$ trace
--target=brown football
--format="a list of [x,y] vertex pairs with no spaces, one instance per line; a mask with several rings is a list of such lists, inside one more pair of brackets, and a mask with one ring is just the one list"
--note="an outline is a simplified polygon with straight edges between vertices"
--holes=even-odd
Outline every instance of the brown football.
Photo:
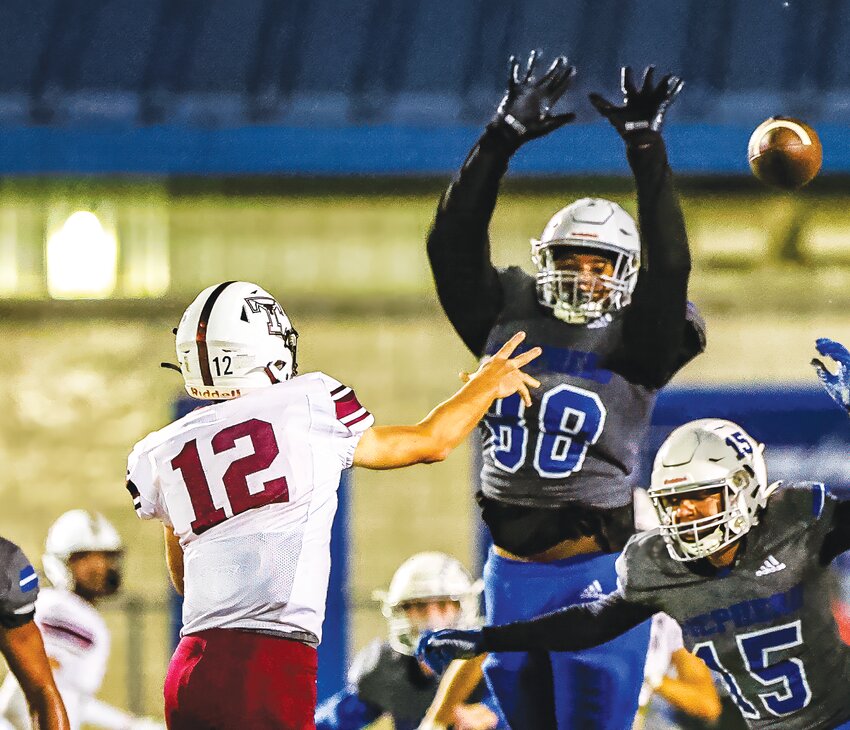
[[822,163],[822,146],[817,134],[813,128],[800,120],[784,117],[771,117],[758,126],[751,135],[748,147],[748,159],[753,174],[761,181],[772,186],[789,190],[797,189],[809,183],[819,171]]

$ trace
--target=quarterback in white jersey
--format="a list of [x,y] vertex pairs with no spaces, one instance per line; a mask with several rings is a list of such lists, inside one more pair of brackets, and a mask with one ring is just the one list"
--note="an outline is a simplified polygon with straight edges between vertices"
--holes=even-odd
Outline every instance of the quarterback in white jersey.
[[187,393],[196,399],[214,401],[138,442],[129,458],[127,484],[139,517],[164,522],[168,568],[176,589],[184,595],[182,639],[172,659],[165,685],[166,719],[171,730],[203,728],[279,728],[297,730],[313,727],[316,691],[316,647],[321,637],[330,565],[330,539],[341,472],[353,465],[380,470],[443,460],[468,435],[496,398],[518,393],[528,403],[536,380],[519,369],[541,353],[538,347],[511,357],[524,336],[519,332],[473,374],[464,376],[465,386],[416,424],[408,426],[373,426],[374,419],[349,387],[322,373],[297,375],[297,334],[280,304],[260,286],[246,282],[225,282],[205,289],[186,310],[176,331],[176,352]]
[[134,501],[140,518],[159,518],[173,529],[183,551],[184,575],[183,634],[192,634],[211,628],[244,629],[284,635],[316,646],[320,640],[330,566],[329,544],[341,471],[351,466],[359,437],[375,420],[359,403],[351,390],[323,373],[310,373],[263,390],[197,410],[139,442],[130,457],[128,478],[138,491]]
[[[106,672],[110,651],[110,633],[103,618],[94,605],[100,598],[114,594],[120,586],[119,558],[123,548],[120,537],[111,524],[101,515],[73,509],[59,517],[48,532],[45,552],[42,561],[45,573],[54,587],[40,590],[35,606],[35,621],[41,632],[56,684],[64,702],[72,730],[77,730],[85,725],[112,730],[154,730],[163,726],[160,722],[136,717],[97,699]],[[31,726],[23,692],[17,682],[10,675],[0,688],[0,714],[14,730],[29,730]]]

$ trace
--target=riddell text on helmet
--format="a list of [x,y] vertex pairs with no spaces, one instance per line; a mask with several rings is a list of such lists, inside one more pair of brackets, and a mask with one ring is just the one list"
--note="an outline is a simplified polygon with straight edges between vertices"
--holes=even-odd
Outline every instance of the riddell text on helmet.
[[213,387],[204,388],[200,388],[193,386],[189,386],[188,391],[191,396],[198,399],[209,400],[231,399],[238,397],[242,394],[240,389],[235,388],[226,390]]

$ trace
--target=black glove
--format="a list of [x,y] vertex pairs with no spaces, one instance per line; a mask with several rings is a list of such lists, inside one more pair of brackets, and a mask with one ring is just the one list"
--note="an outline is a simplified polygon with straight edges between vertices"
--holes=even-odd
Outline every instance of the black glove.
[[597,94],[592,92],[588,97],[599,113],[608,119],[622,137],[627,140],[635,132],[647,129],[656,132],[660,132],[666,112],[684,85],[683,79],[671,74],[665,75],[657,85],[653,84],[654,65],[646,68],[640,90],[635,85],[631,68],[627,66],[621,69],[621,87],[624,97],[622,106],[616,106]]
[[535,50],[530,53],[525,70],[521,71],[519,62],[515,56],[510,56],[508,86],[505,94],[490,125],[499,128],[517,148],[528,141],[545,135],[576,118],[574,113],[551,115],[550,110],[569,87],[575,74],[575,68],[569,64],[566,57],[560,56],[556,58],[542,77],[536,79],[534,72],[539,52]]

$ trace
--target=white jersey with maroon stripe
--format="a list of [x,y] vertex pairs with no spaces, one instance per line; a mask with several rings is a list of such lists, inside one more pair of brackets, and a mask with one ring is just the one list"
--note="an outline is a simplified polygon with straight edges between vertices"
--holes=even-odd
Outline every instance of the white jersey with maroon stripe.
[[374,423],[371,414],[361,406],[352,390],[322,373],[310,373],[233,399],[198,409],[139,442],[129,457],[128,484],[137,512],[142,519],[158,518],[172,527],[184,550],[184,635],[212,628],[233,628],[294,635],[310,641],[320,639],[330,567],[330,535],[337,504],[337,489],[342,471],[351,466],[359,437]]
[[[43,588],[37,599],[35,619],[43,637],[46,652],[54,669],[55,680],[67,710],[72,730],[78,730],[85,720],[86,705],[100,689],[106,671],[110,650],[110,634],[102,617],[92,605],[70,591],[53,588]],[[13,676],[9,674],[0,690],[0,711],[16,730],[31,728],[25,697]]]

